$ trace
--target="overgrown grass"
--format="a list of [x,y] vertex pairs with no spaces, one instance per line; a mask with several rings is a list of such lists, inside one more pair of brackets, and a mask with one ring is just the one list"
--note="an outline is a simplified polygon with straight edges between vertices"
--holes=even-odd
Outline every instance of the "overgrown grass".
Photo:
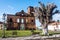
[[60,31],[49,31],[49,34],[52,35],[56,34],[60,34]]
[[8,37],[12,37],[13,35],[12,36],[13,31],[5,31],[5,36]]
[[[28,36],[32,35],[33,31],[32,33],[31,30],[7,30],[9,31],[5,30],[5,36],[8,37],[21,37]],[[49,35],[58,34],[60,34],[60,31],[49,31]],[[40,35],[41,36],[45,36],[43,35],[42,34],[42,30],[34,30],[34,33],[38,33],[39,31]],[[3,33],[2,29],[1,31],[0,29],[0,37],[2,37]]]
[[[8,37],[17,37],[28,36],[32,35],[32,32],[29,30],[9,30],[7,31],[7,29],[5,32],[5,36]],[[4,36],[3,35],[3,31],[1,30],[0,30],[0,37]]]
[[1,29],[0,32],[0,37],[2,37],[3,33]]
[[10,37],[8,36],[12,37],[16,37],[15,36],[17,37],[28,36],[32,35],[32,32],[28,30],[15,30],[11,31],[6,31],[6,36]]
[[[60,34],[60,31],[48,31],[49,36],[51,36],[55,34]],[[47,36],[43,34],[42,33],[41,31],[40,36]]]
[[32,35],[32,32],[28,30],[22,30],[24,31],[20,30],[22,31],[17,31],[17,36],[28,36]]
[[42,30],[34,30],[34,32],[38,32],[42,33]]

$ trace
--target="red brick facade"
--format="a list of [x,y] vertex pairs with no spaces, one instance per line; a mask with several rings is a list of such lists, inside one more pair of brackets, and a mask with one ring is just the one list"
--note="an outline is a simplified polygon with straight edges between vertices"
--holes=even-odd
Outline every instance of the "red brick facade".
[[31,12],[34,12],[34,8],[30,6],[29,5],[28,12],[29,13],[26,13],[22,10],[21,12],[17,12],[15,15],[7,14],[7,29],[10,30],[19,30],[24,29],[26,30],[29,29],[27,30],[32,29],[36,29],[35,18],[33,13]]

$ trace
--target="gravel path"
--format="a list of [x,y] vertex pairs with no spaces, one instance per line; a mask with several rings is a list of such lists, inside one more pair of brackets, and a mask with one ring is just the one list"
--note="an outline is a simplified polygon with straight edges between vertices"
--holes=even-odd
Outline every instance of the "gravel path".
[[27,37],[21,37],[9,38],[0,38],[0,40],[52,40],[52,39],[56,40],[60,39],[60,34],[56,35],[50,36],[44,36],[34,35]]

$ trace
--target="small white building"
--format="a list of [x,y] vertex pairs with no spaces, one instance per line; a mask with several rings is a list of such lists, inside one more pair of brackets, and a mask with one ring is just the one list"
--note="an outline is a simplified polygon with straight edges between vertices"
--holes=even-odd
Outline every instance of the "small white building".
[[3,22],[0,22],[0,30],[2,30],[3,26]]
[[60,30],[60,22],[53,22],[48,25],[48,30],[55,31],[56,31]]

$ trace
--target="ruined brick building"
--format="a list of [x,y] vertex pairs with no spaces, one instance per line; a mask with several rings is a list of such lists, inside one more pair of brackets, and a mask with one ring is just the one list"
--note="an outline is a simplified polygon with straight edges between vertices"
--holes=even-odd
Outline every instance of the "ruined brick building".
[[31,29],[29,30],[33,29],[36,29],[35,20],[34,13],[33,15],[34,9],[31,5],[30,7],[29,5],[27,13],[22,10],[20,11],[22,12],[18,12],[14,15],[10,14],[7,14],[7,30],[23,30],[23,29],[27,30]]

